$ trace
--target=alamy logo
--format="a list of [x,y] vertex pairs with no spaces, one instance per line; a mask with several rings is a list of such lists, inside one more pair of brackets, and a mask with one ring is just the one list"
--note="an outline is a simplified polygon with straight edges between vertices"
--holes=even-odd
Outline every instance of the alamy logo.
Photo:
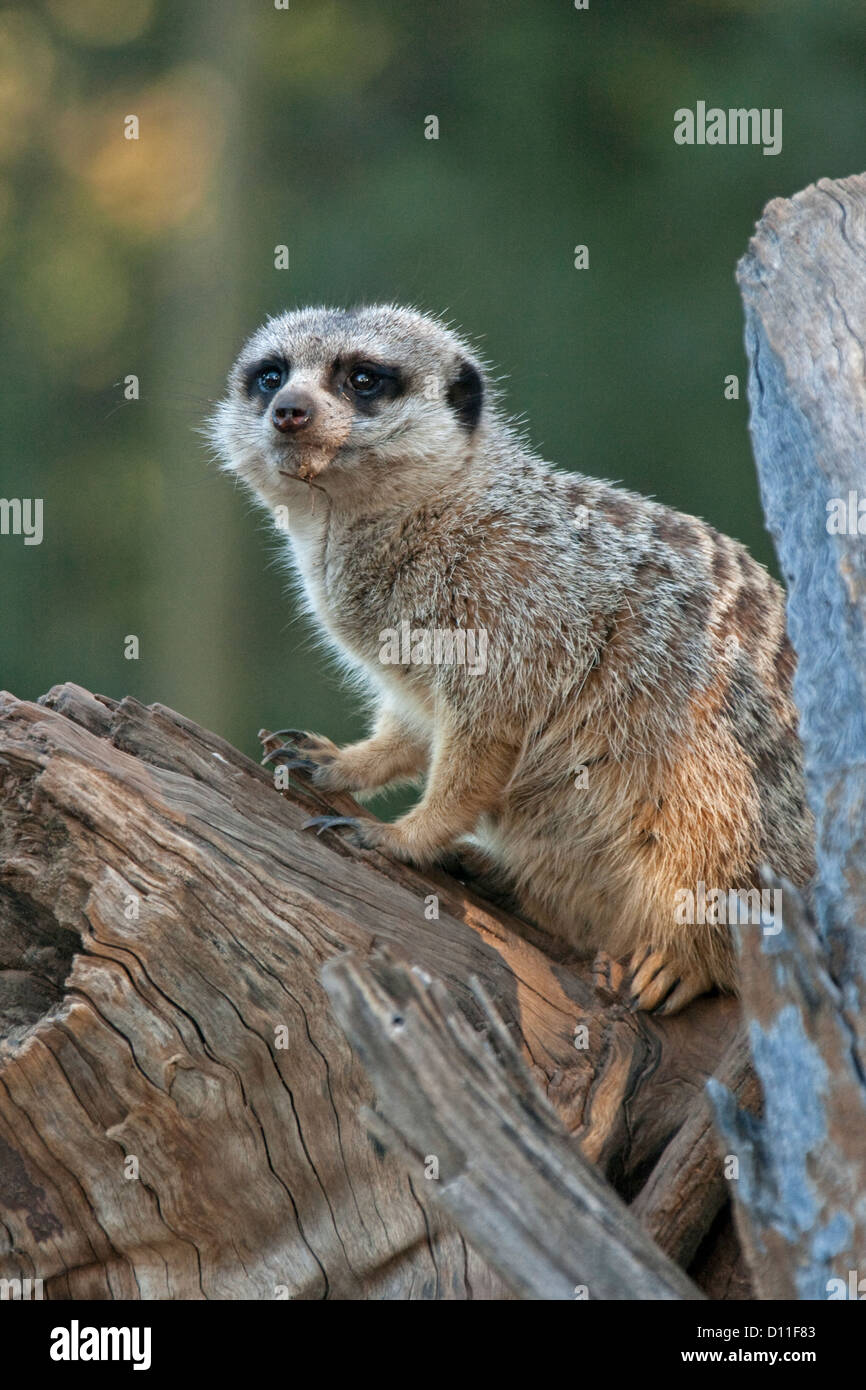
[[52,1329],[51,1335],[50,1358],[57,1361],[132,1361],[134,1370],[148,1370],[151,1364],[151,1327],[106,1327],[80,1326],[78,1320],[73,1319],[68,1327],[59,1326]]
[[464,665],[471,675],[484,674],[487,663],[487,632],[483,629],[412,629],[408,620],[403,619],[399,628],[386,628],[379,633],[380,648],[379,659],[383,665]]
[[676,143],[682,145],[754,145],[763,144],[763,155],[778,155],[782,149],[782,109],[756,108],[707,108],[706,102],[698,101],[694,112],[689,108],[680,108],[674,112],[675,127],[674,138]]
[[866,1300],[866,1278],[860,1278],[858,1270],[849,1270],[847,1282],[840,1277],[832,1278],[827,1281],[826,1287],[828,1300],[846,1300],[861,1301]]
[[32,1279],[28,1277],[23,1279],[15,1278],[0,1278],[0,1301],[19,1301],[40,1300],[44,1299],[43,1286],[43,1280],[39,1278]]
[[763,935],[776,935],[782,930],[782,890],[707,889],[703,881],[698,881],[696,890],[684,889],[676,891],[674,917],[677,924],[704,925],[750,924],[762,926]]
[[855,490],[849,490],[847,498],[832,498],[826,504],[827,515],[826,527],[828,534],[859,535],[866,535],[866,498],[861,499]]
[[43,499],[0,498],[0,535],[24,536],[24,545],[40,545],[43,538]]

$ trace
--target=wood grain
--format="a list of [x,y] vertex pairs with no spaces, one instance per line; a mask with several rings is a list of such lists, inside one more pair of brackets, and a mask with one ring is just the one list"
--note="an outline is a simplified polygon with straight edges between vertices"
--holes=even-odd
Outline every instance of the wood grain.
[[[633,1015],[618,996],[616,966],[569,961],[547,952],[544,937],[441,872],[427,876],[300,829],[318,800],[308,787],[277,795],[269,773],[220,739],[164,707],[106,700],[65,684],[37,704],[2,696],[0,713],[0,1277],[42,1277],[48,1297],[239,1298],[506,1298],[511,1289],[391,1156],[372,1141],[358,1115],[374,1101],[372,1087],[327,1004],[319,978],[323,963],[348,949],[362,962],[378,943],[440,978],[471,1024],[483,1021],[468,980],[481,980],[567,1135],[629,1196],[703,1096],[703,1086],[737,1029],[734,1001],[709,998],[673,1020],[654,1021]],[[439,896],[439,919],[424,917],[430,894]],[[587,1026],[587,1047],[575,1048],[575,1029]],[[137,1160],[139,1177],[128,1177],[127,1157]]]
[[646,1234],[639,1222],[569,1138],[534,1083],[512,1039],[480,987],[475,987],[487,1026],[483,1033],[472,1028],[438,981],[418,969],[397,965],[384,951],[366,968],[347,955],[328,963],[322,975],[334,1009],[376,1089],[377,1110],[367,1121],[385,1145],[398,1148],[416,1183],[423,1184],[521,1298],[540,1300],[607,1299],[700,1299],[700,1292]]

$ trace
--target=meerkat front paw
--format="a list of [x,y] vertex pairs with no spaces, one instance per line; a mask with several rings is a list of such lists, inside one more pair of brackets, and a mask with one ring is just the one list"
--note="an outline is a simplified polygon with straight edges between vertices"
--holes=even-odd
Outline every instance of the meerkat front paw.
[[691,963],[687,965],[669,952],[644,947],[632,955],[629,965],[631,1002],[636,1009],[668,1015],[678,1012],[695,998],[709,990],[713,982],[708,972]]
[[320,789],[335,792],[341,791],[356,792],[364,789],[364,783],[359,780],[356,772],[343,756],[340,749],[326,737],[297,730],[279,730],[273,736],[287,739],[284,744],[263,757],[263,764],[276,763],[290,770],[295,769],[308,773],[313,784]]
[[398,826],[368,818],[323,815],[310,818],[304,824],[303,829],[314,829],[317,835],[330,831],[338,832],[351,843],[361,848],[374,849],[404,862],[412,861],[413,857],[402,840]]
[[352,843],[362,848],[375,849],[392,858],[419,868],[428,868],[439,862],[451,846],[438,843],[424,820],[410,813],[397,822],[387,823],[372,819],[341,816],[317,816],[306,821],[303,828],[315,829],[317,834],[332,830],[339,832]]

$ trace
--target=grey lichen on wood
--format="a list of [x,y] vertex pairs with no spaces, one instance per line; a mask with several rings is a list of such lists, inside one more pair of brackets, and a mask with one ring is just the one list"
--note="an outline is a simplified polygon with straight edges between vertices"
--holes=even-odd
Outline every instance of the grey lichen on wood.
[[[835,181],[823,180],[789,200],[770,203],[737,273],[746,312],[746,345],[750,360],[751,430],[764,508],[788,587],[788,627],[799,658],[794,691],[800,713],[810,801],[817,818],[819,874],[817,901],[819,927],[831,950],[836,975],[859,1027],[866,1018],[866,175]],[[832,530],[834,502],[849,506],[850,494],[864,505],[859,529]]]
[[763,1086],[766,1112],[760,1121],[739,1113],[730,1092],[711,1082],[723,1135],[740,1167],[734,1190],[740,1230],[760,1294],[766,1297],[827,1298],[829,1280],[866,1265],[866,706],[866,183],[866,176],[820,183],[768,206],[737,272],[745,306],[752,436],[763,502],[788,589],[788,627],[798,658],[795,693],[800,713],[809,801],[816,816],[818,876],[811,908],[789,884],[765,883],[782,889],[784,925],[780,932],[739,929],[743,1000],[754,1064]]

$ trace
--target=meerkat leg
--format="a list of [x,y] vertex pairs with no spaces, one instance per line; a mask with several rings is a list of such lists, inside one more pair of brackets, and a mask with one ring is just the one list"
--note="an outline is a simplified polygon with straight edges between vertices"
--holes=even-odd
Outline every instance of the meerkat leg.
[[322,817],[308,823],[321,831],[339,826],[357,843],[423,867],[431,864],[458,839],[473,830],[482,814],[495,809],[512,770],[517,748],[502,742],[493,744],[486,740],[475,740],[448,732],[435,749],[425,796],[412,811],[393,824],[372,821]]
[[289,744],[269,755],[271,761],[283,761],[308,771],[314,785],[324,790],[369,793],[418,776],[424,772],[429,760],[429,746],[417,733],[408,729],[390,709],[385,709],[378,718],[373,733],[369,738],[341,748],[323,736],[293,730]]

